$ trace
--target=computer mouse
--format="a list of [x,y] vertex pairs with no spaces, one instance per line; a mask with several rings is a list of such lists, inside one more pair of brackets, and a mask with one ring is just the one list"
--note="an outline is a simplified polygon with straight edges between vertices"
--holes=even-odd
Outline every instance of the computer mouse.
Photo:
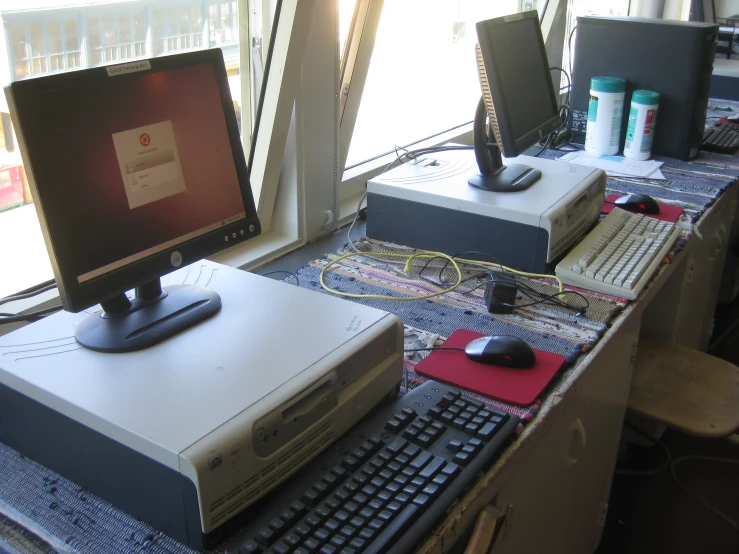
[[621,197],[615,200],[614,204],[625,210],[644,214],[658,214],[660,211],[657,201],[647,195],[639,194],[630,194]]
[[533,366],[536,358],[533,349],[524,341],[514,336],[503,335],[499,336],[487,336],[476,339],[467,344],[464,351],[469,359],[480,363],[515,368],[527,368]]

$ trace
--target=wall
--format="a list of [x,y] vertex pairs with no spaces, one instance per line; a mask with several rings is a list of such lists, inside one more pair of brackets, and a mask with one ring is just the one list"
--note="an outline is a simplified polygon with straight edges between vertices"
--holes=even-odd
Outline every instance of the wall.
[[725,18],[734,15],[739,14],[739,0],[715,0],[715,8],[716,16]]

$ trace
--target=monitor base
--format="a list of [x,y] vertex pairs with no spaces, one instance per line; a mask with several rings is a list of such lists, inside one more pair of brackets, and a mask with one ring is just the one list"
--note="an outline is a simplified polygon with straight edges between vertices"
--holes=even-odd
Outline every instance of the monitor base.
[[496,173],[488,175],[477,175],[469,178],[468,183],[477,188],[484,190],[496,192],[514,192],[524,190],[528,188],[541,178],[541,171],[532,167],[520,164],[512,164],[507,166],[503,166]]
[[192,285],[174,285],[169,287],[165,287],[157,300],[138,305],[136,299],[125,312],[111,313],[104,311],[91,314],[77,325],[75,335],[77,342],[84,347],[99,352],[117,353],[137,351],[154,345],[216,314],[221,308],[220,296],[212,290]]

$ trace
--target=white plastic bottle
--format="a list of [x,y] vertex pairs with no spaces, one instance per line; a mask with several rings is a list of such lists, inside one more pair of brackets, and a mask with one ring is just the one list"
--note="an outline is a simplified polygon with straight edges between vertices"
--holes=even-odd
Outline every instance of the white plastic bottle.
[[650,158],[659,100],[659,94],[653,91],[645,90],[635,90],[632,95],[623,155],[628,158],[638,160],[646,160]]
[[591,78],[591,87],[586,130],[585,151],[589,154],[595,156],[616,154],[619,150],[621,126],[623,111],[626,82],[623,78],[600,76]]

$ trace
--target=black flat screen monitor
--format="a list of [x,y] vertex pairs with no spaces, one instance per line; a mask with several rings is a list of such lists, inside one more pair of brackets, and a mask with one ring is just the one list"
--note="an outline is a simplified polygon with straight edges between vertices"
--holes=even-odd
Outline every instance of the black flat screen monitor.
[[[89,316],[78,324],[75,337],[82,345],[97,351],[120,352],[146,348],[218,312],[221,300],[213,290],[183,285],[161,289],[159,277],[261,233],[221,50],[213,49],[14,82],[6,90],[27,174],[64,309],[75,313],[101,302],[103,311]],[[124,293],[136,288],[133,300]]]
[[[527,166],[518,164],[502,165],[501,152],[508,158],[516,156],[553,132],[562,124],[552,81],[538,14],[536,10],[477,22],[476,27],[479,42],[477,48],[478,70],[483,95],[476,114],[474,132],[475,152],[481,175],[471,178],[470,184],[486,190],[509,192],[525,189],[536,181],[542,175],[539,171]],[[489,144],[487,114],[495,145]]]

